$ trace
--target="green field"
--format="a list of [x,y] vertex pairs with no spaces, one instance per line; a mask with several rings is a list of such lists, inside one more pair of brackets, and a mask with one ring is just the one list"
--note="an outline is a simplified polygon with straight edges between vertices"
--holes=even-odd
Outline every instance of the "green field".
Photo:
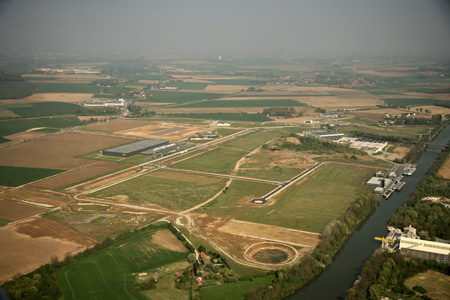
[[82,83],[56,83],[38,82],[33,83],[37,86],[36,93],[95,93],[97,92],[102,88],[95,85],[93,85]]
[[267,81],[262,79],[252,78],[237,78],[235,79],[216,79],[208,80],[213,82],[218,85],[237,85],[260,86],[264,85]]
[[202,114],[197,112],[196,114],[192,113],[193,114],[173,114],[168,116],[183,118],[191,118],[211,120],[242,121],[263,122],[268,121],[272,120],[265,115],[260,113],[255,114],[241,113],[206,113]]
[[402,95],[401,93],[393,92],[389,91],[377,90],[370,91],[372,90],[370,90],[366,91],[366,92],[372,95]]
[[247,154],[247,152],[240,150],[225,148],[217,148],[185,160],[176,163],[170,166],[174,168],[184,169],[200,171],[226,174],[230,174],[234,167],[237,161]]
[[52,128],[61,128],[77,126],[84,124],[76,117],[61,117],[59,118],[44,118],[24,119],[0,120],[0,136],[5,136],[13,134],[27,130],[33,128],[45,127]]
[[241,107],[300,107],[305,106],[305,104],[289,99],[283,99],[281,100],[214,100],[198,102],[194,103],[184,104],[176,106],[182,108],[218,108]]
[[280,137],[286,134],[281,132],[268,130],[258,131],[250,133],[232,140],[221,145],[223,147],[228,147],[248,151],[256,150],[255,149],[269,141]]
[[255,205],[255,208],[247,208],[244,210],[238,207],[237,203],[229,203],[218,202],[217,207],[212,207],[208,210],[208,214],[224,216],[234,216],[236,219],[259,223],[315,232],[322,232],[326,225],[344,213],[350,203],[366,191],[365,180],[368,176],[374,173],[373,169],[351,166],[330,164],[322,166],[303,182],[291,186],[280,194],[274,197],[271,201],[278,200],[272,205],[263,207]]
[[162,170],[160,170],[127,181],[96,192],[90,195],[96,197],[111,197],[119,195],[125,195],[129,197],[129,202],[142,203],[148,204],[153,203],[171,209],[185,210],[207,200],[218,192],[224,187],[227,180],[213,177],[180,173]]
[[48,116],[62,114],[70,114],[78,110],[88,110],[78,105],[69,103],[61,102],[39,102],[41,103],[18,104],[14,104],[3,106],[7,109],[11,111],[15,114],[23,117],[38,116]]
[[148,299],[134,287],[135,281],[135,277],[132,273],[154,270],[159,267],[186,259],[188,253],[171,251],[152,243],[152,232],[145,231],[130,238],[123,242],[85,258],[77,260],[72,263],[68,266],[61,269],[56,273],[56,277],[62,291],[64,300],[76,299]]
[[9,220],[0,218],[0,226],[4,226],[13,221],[11,220]]
[[240,281],[235,283],[225,284],[217,286],[205,287],[201,289],[201,294],[202,300],[239,300],[244,298],[246,292],[250,290],[256,289],[257,287],[266,285],[271,283],[275,276],[264,276],[266,277],[255,278],[251,281]]
[[63,172],[63,170],[45,169],[36,168],[16,167],[4,166],[0,166],[0,185],[14,187],[18,186],[37,180],[53,175]]
[[204,100],[209,99],[214,99],[222,97],[227,94],[213,93],[206,93],[184,92],[168,91],[164,91],[150,90],[147,96],[149,100],[139,100],[145,102],[151,102],[178,103],[178,104],[187,102]]
[[399,99],[393,98],[383,98],[385,99],[381,99],[387,104],[398,105],[403,106],[407,106],[412,105],[410,106],[427,105],[432,105],[437,102],[440,102],[440,100],[433,99],[427,98],[397,98]]
[[405,280],[405,286],[411,289],[417,285],[424,287],[428,291],[425,294],[433,299],[446,299],[450,293],[450,276],[433,270],[428,270],[428,271],[414,275],[414,276]]
[[256,93],[252,94],[238,93],[240,94],[234,94],[230,96],[233,97],[246,97],[265,98],[277,98],[284,99],[282,98],[302,97],[323,97],[334,96],[336,95],[330,94],[281,94],[272,94],[274,95],[264,94],[260,95]]
[[179,89],[198,90],[203,90],[210,84],[206,83],[199,83],[181,82],[170,82],[165,85],[167,86],[174,87],[178,87]]

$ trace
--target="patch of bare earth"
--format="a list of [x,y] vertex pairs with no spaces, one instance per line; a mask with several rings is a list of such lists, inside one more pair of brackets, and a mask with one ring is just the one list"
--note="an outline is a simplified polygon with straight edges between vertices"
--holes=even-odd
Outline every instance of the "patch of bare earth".
[[80,155],[136,141],[135,139],[73,132],[65,132],[18,145],[6,148],[0,149],[0,165],[10,166],[68,170],[90,164],[92,164],[92,160],[76,157]]
[[122,119],[116,119],[109,122],[104,122],[92,124],[85,126],[84,129],[89,130],[97,131],[112,132],[117,132],[125,130],[129,130],[131,129],[140,127],[151,124],[151,122],[145,121],[130,120]]
[[50,205],[54,207],[64,206],[73,201],[73,200],[70,196],[63,193],[45,190],[41,190],[26,187],[22,188],[18,188],[12,189],[7,190],[0,194],[0,200],[11,200],[20,202],[24,202],[39,205],[39,204]]
[[180,240],[174,236],[172,232],[168,230],[163,230],[157,232],[153,234],[151,242],[160,246],[166,249],[178,252],[187,252],[187,249]]
[[75,254],[93,245],[97,242],[57,223],[40,217],[35,217],[21,222],[8,225],[0,229],[0,240],[9,242],[3,243],[0,252],[0,282],[10,279],[15,275],[19,273],[24,274],[32,271],[43,264],[49,263],[54,255],[61,260],[65,257],[66,253]]
[[189,137],[199,132],[205,131],[207,128],[197,127],[193,127],[189,126],[183,127],[173,124],[163,124],[158,122],[154,122],[149,125],[144,126],[136,128],[129,130],[117,131],[116,133],[124,134],[125,135],[136,136],[144,138],[164,139],[173,140],[177,140]]
[[39,132],[33,131],[24,131],[26,132],[22,132],[6,136],[3,138],[9,139],[9,140],[18,142],[19,141],[25,141],[37,138],[48,134],[48,133]]
[[438,174],[444,178],[450,180],[450,158],[447,158],[447,159],[444,164],[439,171]]
[[74,183],[80,181],[84,180],[97,175],[113,170],[123,166],[123,164],[117,163],[100,162],[95,164],[79,169],[53,177],[39,181],[30,185],[32,187],[47,189],[53,189]]
[[16,220],[21,219],[48,210],[44,208],[16,202],[0,200],[0,218],[10,220]]

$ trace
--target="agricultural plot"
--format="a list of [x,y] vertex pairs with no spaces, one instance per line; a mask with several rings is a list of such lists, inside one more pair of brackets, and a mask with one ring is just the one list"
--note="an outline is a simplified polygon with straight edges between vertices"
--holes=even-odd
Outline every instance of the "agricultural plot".
[[185,259],[187,256],[187,252],[177,252],[166,249],[153,243],[152,240],[151,232],[145,231],[134,236],[122,243],[75,262],[57,272],[56,277],[61,286],[64,299],[85,299],[89,298],[104,299],[147,299],[144,295],[134,288],[135,277],[131,274],[150,270]]
[[267,142],[285,135],[285,133],[276,131],[266,130],[264,131],[259,131],[245,135],[230,141],[222,144],[221,146],[224,147],[234,148],[242,150],[251,151],[264,144]]
[[305,179],[291,186],[280,194],[270,199],[268,205],[249,207],[244,210],[237,205],[222,204],[208,210],[208,214],[212,215],[227,216],[235,216],[236,219],[314,232],[320,233],[326,226],[329,223],[344,213],[350,203],[367,190],[364,185],[364,181],[369,175],[373,173],[373,169],[343,165],[337,165],[329,164],[321,167],[311,175]]
[[81,133],[73,132],[65,132],[36,140],[6,148],[0,149],[0,165],[6,166],[23,167],[40,168],[64,170],[72,169],[86,165],[91,164],[93,160],[77,158],[77,156],[88,153],[135,141],[135,139]]
[[102,122],[98,123],[90,124],[84,127],[84,129],[89,130],[96,131],[111,132],[115,132],[124,131],[144,126],[151,124],[151,122],[145,121],[136,120],[120,119],[115,119],[109,122]]
[[0,200],[0,219],[12,220],[16,220],[20,219],[36,214],[43,212],[47,210],[46,208],[39,207],[17,202],[11,201]]
[[15,114],[23,117],[38,116],[45,116],[63,114],[70,114],[76,111],[83,111],[87,109],[75,104],[60,102],[38,102],[40,103],[18,104],[10,104],[3,107],[11,111]]
[[58,118],[57,117],[53,118],[40,118],[26,119],[4,120],[0,120],[0,136],[6,136],[17,133],[34,128],[55,128],[57,129],[69,127],[82,125],[83,124],[78,118],[74,117],[62,117]]
[[251,281],[241,281],[229,284],[226,284],[218,286],[205,287],[201,289],[201,295],[202,299],[207,300],[230,300],[234,299],[236,300],[244,298],[246,292],[271,283],[275,278],[274,276],[263,276],[265,277],[255,278]]
[[175,114],[171,115],[172,117],[183,118],[187,118],[204,119],[208,120],[231,121],[244,121],[259,122],[272,121],[267,116],[260,113],[253,114],[243,113],[203,113],[205,114],[199,113],[192,113],[190,114]]
[[294,100],[288,99],[283,99],[279,100],[212,100],[193,103],[179,105],[175,107],[186,108],[217,108],[240,107],[298,107],[305,106],[305,104],[299,102]]
[[34,82],[37,87],[37,92],[40,93],[95,93],[101,89],[95,85],[91,85],[83,83],[56,83],[38,82]]
[[188,102],[219,98],[225,95],[220,93],[206,93],[184,92],[160,91],[151,91],[148,96],[148,100],[140,100],[143,102],[171,103],[179,103],[177,104]]
[[428,98],[384,98],[383,101],[387,104],[393,105],[408,106],[431,105],[432,105],[437,102],[439,102],[439,100]]
[[48,169],[38,168],[18,167],[4,166],[0,166],[0,185],[14,187],[18,186],[34,181],[54,175],[59,173],[64,171],[61,170]]
[[153,172],[93,193],[90,196],[115,199],[126,199],[131,202],[146,204],[154,204],[171,209],[180,210],[184,210],[194,206],[207,200],[221,190],[225,185],[226,179],[189,174],[161,170]]
[[0,228],[0,241],[9,241],[2,244],[2,251],[0,251],[0,268],[2,271],[0,274],[0,282],[7,280],[18,273],[25,274],[35,269],[43,264],[49,263],[52,257],[57,256],[61,261],[67,253],[76,253],[94,245],[95,241],[82,235],[59,224],[40,217],[34,217],[29,219]]

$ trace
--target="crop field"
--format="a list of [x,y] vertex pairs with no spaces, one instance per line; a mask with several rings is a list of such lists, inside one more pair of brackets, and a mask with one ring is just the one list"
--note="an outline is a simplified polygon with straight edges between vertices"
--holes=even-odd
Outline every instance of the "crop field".
[[298,182],[270,200],[268,204],[263,206],[254,205],[253,207],[248,207],[244,210],[240,208],[238,204],[233,204],[229,203],[220,205],[208,211],[209,215],[233,216],[237,219],[247,221],[272,225],[320,233],[326,226],[329,223],[345,212],[349,204],[355,200],[358,196],[364,193],[367,189],[364,185],[364,181],[369,175],[373,173],[373,169],[342,165],[336,165],[330,164],[321,167],[310,176]]
[[40,103],[18,104],[17,105],[11,104],[3,107],[11,111],[15,114],[23,117],[36,116],[45,116],[63,114],[70,114],[77,110],[87,110],[79,105],[69,103],[59,102],[38,102]]
[[208,84],[209,83],[202,83],[184,82],[172,82],[167,84],[169,85],[167,86],[174,86],[180,88],[178,89],[196,90],[204,90]]
[[269,284],[275,279],[275,276],[264,276],[266,277],[255,278],[250,281],[241,281],[229,284],[225,284],[218,286],[205,287],[201,289],[201,296],[203,300],[230,300],[234,299],[236,300],[243,299],[247,291],[252,290],[264,285]]
[[60,102],[73,103],[77,104],[92,98],[94,94],[92,93],[71,93],[67,92],[65,93],[35,93],[27,97],[20,99],[2,100],[2,104],[23,104],[41,102]]
[[60,270],[56,273],[56,277],[61,286],[64,299],[85,299],[89,298],[104,299],[146,299],[146,297],[134,288],[135,276],[131,274],[150,270],[154,270],[159,267],[179,261],[187,258],[187,252],[177,252],[166,249],[153,243],[151,233],[147,231],[136,235],[128,239],[122,244],[114,246],[83,259],[77,260],[70,265]]
[[52,256],[57,256],[61,261],[67,253],[76,253],[94,245],[95,241],[80,234],[59,224],[41,217],[34,217],[29,219],[0,228],[0,240],[9,242],[2,244],[2,251],[0,251],[0,268],[2,271],[0,274],[0,282],[11,278],[18,273],[25,274],[32,271],[38,267],[51,261]]
[[207,200],[218,192],[224,187],[227,180],[219,178],[199,175],[188,174],[162,170],[159,170],[130,180],[90,194],[95,197],[117,199],[118,197],[127,199],[130,202],[136,202],[148,204],[154,204],[171,209],[180,210],[184,210],[194,206]]
[[185,108],[212,108],[243,107],[296,107],[305,106],[305,104],[289,99],[283,99],[279,100],[214,100],[192,103],[180,105],[176,107]]
[[404,95],[402,94],[397,92],[387,91],[380,90],[376,90],[370,91],[372,90],[367,90],[366,92],[372,95],[377,95],[375,96],[382,95]]
[[439,101],[439,100],[428,98],[383,98],[385,99],[381,99],[387,104],[391,104],[407,106],[432,105],[437,102]]
[[94,163],[90,159],[77,158],[77,156],[88,153],[135,141],[134,139],[73,132],[65,132],[25,143],[6,148],[0,149],[0,165],[5,166],[40,168],[50,169],[67,170]]
[[89,130],[95,131],[112,132],[117,132],[127,130],[144,126],[152,124],[151,122],[147,121],[136,120],[120,119],[115,119],[109,122],[102,122],[98,123],[90,124],[84,127],[84,129]]
[[205,114],[199,113],[192,113],[190,114],[175,114],[171,115],[172,117],[183,118],[187,118],[204,119],[208,120],[231,121],[245,121],[260,122],[271,121],[271,119],[261,113],[252,114],[244,113],[203,113]]
[[32,187],[47,189],[54,189],[65,186],[91,178],[102,175],[121,168],[128,166],[124,164],[118,163],[103,162],[99,162],[70,172],[39,181],[30,185]]
[[0,166],[0,185],[14,187],[18,186],[37,180],[63,172],[62,170],[47,169],[39,168],[18,167],[4,166]]
[[254,78],[239,78],[235,79],[211,79],[209,80],[219,85],[238,85],[245,86],[243,85],[252,86],[260,86],[265,84],[266,82],[265,80],[261,80]]
[[175,168],[192,170],[217,173],[228,174],[234,169],[235,165],[247,152],[245,151],[227,148],[220,147],[206,152],[188,159],[172,164],[171,167]]
[[83,83],[56,83],[38,82],[33,83],[37,86],[37,92],[40,93],[95,93],[101,89],[95,85],[91,85]]
[[43,212],[47,210],[46,208],[39,207],[22,203],[11,201],[0,200],[0,219],[12,220],[16,220],[20,219],[39,213]]
[[281,137],[286,134],[276,131],[267,130],[263,131],[259,131],[242,136],[225,143],[220,146],[234,148],[242,150],[251,151],[271,140]]
[[357,131],[372,134],[376,134],[382,136],[392,136],[403,137],[411,139],[414,139],[416,135],[427,131],[425,126],[417,126],[393,127],[388,130],[382,127],[369,126],[359,126],[355,124],[350,126],[342,126],[339,130],[343,132],[348,132]]
[[207,93],[185,92],[161,91],[151,91],[148,96],[148,100],[140,100],[143,102],[153,102],[174,103],[178,103],[178,104],[187,102],[204,100],[209,99],[214,99],[219,98],[225,95],[220,93]]
[[74,117],[55,117],[53,118],[42,118],[24,119],[4,120],[0,120],[0,136],[6,136],[34,128],[40,128],[44,127],[51,128],[63,128],[67,127],[76,126],[83,124],[78,118]]

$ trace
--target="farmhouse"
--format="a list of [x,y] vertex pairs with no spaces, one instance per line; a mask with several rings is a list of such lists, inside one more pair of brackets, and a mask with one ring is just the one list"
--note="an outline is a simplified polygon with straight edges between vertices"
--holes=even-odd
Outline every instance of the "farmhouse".
[[155,148],[160,147],[164,145],[168,144],[168,141],[156,139],[146,139],[140,141],[116,147],[101,151],[101,155],[104,155],[120,157],[129,157],[143,152]]

